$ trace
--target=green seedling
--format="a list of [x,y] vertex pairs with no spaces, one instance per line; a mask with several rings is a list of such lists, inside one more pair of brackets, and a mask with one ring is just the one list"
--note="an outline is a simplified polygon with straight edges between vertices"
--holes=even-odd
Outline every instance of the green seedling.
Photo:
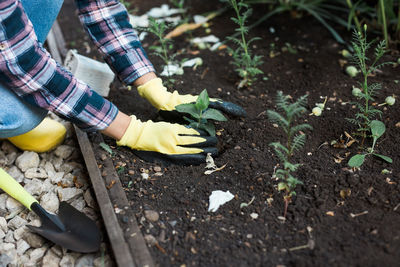
[[348,163],[349,167],[360,167],[363,163],[366,157],[370,155],[372,155],[381,159],[389,163],[392,163],[392,159],[389,157],[379,154],[375,153],[374,149],[377,141],[384,133],[386,130],[385,124],[382,122],[378,120],[372,120],[370,124],[371,134],[372,139],[373,137],[373,142],[372,147],[368,148],[366,152],[364,153],[355,155],[351,157]]
[[233,59],[232,63],[236,68],[235,70],[242,79],[238,86],[240,88],[252,85],[252,83],[256,80],[256,76],[263,73],[258,67],[263,63],[261,56],[253,55],[250,49],[250,44],[256,40],[258,40],[261,38],[253,38],[249,40],[246,39],[246,35],[248,34],[248,28],[245,24],[252,12],[248,5],[242,0],[239,1],[235,0],[226,0],[231,6],[234,9],[236,16],[231,18],[238,26],[238,28],[234,30],[240,34],[240,38],[234,37],[227,37],[227,40],[231,41],[238,46],[236,49],[228,48],[229,53],[232,54]]
[[205,130],[210,136],[215,136],[215,128],[213,123],[208,120],[223,121],[227,121],[224,115],[218,110],[209,107],[209,96],[205,88],[200,94],[197,99],[195,103],[183,104],[179,105],[175,107],[178,112],[186,113],[192,116],[194,119],[189,118],[184,116],[184,119],[188,121],[190,126],[196,129]]
[[102,142],[98,144],[100,145],[99,146],[104,150],[110,154],[110,156],[113,156],[114,152],[112,150],[110,146],[103,142]]
[[283,217],[286,217],[288,205],[291,201],[292,197],[296,194],[295,189],[297,185],[302,184],[302,181],[294,177],[292,173],[296,171],[302,164],[292,163],[292,156],[304,146],[306,140],[306,136],[303,132],[306,130],[310,130],[313,128],[307,123],[296,124],[296,120],[306,113],[307,95],[301,97],[293,103],[288,102],[290,97],[285,95],[280,91],[278,91],[276,101],[277,111],[271,110],[267,110],[268,117],[271,123],[277,124],[280,128],[282,128],[286,135],[286,139],[285,143],[275,142],[270,143],[281,163],[282,168],[275,171],[275,176],[279,179],[278,190],[285,192],[284,199],[285,205]]
[[[381,83],[368,84],[368,77],[378,69],[389,63],[390,62],[378,63],[379,61],[385,53],[385,41],[382,41],[377,44],[375,48],[374,58],[369,59],[366,55],[368,51],[373,45],[374,41],[368,42],[366,36],[367,28],[364,24],[364,33],[354,31],[352,44],[354,51],[354,53],[351,59],[353,64],[357,65],[363,77],[363,81],[358,83],[360,88],[353,88],[352,92],[359,101],[351,103],[357,107],[358,111],[355,115],[355,118],[347,118],[348,121],[358,126],[357,133],[362,136],[361,145],[362,148],[368,133],[371,129],[370,128],[371,121],[377,117],[382,115],[382,111],[374,107],[371,103],[379,90],[381,89]],[[372,64],[368,64],[370,60]]]
[[[165,38],[166,32],[169,27],[164,21],[158,21],[153,18],[149,18],[149,27],[147,31],[155,35],[158,39],[160,45],[154,45],[149,47],[150,51],[151,49],[155,55],[162,59],[163,63],[167,66],[174,63],[174,58],[176,57],[176,53],[172,52],[174,47],[171,39]],[[169,68],[167,68],[168,72],[168,77],[167,82],[169,85],[173,85],[174,81],[171,77],[172,73],[169,72]]]
[[182,14],[182,20],[179,22],[180,24],[189,22],[190,21],[190,17],[188,13],[189,12],[186,12],[185,4],[185,0],[170,0],[171,3],[174,7],[183,11]]

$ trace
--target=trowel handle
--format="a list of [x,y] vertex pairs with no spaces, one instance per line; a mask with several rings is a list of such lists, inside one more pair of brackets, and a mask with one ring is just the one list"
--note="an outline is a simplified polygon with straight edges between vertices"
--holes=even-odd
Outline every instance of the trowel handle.
[[31,211],[31,206],[34,202],[38,201],[30,195],[17,181],[6,172],[2,169],[0,167],[0,188],[6,192],[9,195],[25,206],[27,208]]

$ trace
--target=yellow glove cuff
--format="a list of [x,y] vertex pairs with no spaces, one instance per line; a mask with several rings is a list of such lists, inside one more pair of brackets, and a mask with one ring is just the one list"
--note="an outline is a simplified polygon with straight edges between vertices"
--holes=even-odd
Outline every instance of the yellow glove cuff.
[[149,81],[142,85],[137,87],[138,92],[140,96],[148,100],[155,108],[163,110],[170,111],[174,110],[176,105],[187,103],[196,102],[197,97],[189,94],[187,95],[180,95],[176,90],[172,93],[168,92],[166,87],[164,87],[160,78],[156,78]]

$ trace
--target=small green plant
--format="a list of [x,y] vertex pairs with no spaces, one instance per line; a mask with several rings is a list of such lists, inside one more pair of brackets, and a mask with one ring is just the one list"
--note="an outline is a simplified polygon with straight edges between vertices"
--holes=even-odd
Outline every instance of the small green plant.
[[158,21],[153,18],[149,18],[149,28],[146,30],[153,34],[158,38],[159,45],[155,45],[148,47],[153,51],[155,55],[162,59],[163,63],[167,66],[168,80],[166,81],[172,85],[174,80],[171,78],[172,74],[170,71],[168,66],[174,62],[174,58],[176,57],[176,53],[173,53],[173,49],[174,47],[171,39],[165,37],[166,32],[169,28],[167,24],[163,21]]
[[191,115],[194,119],[189,118],[184,116],[184,119],[188,121],[190,126],[196,129],[204,130],[212,136],[215,136],[215,128],[213,123],[207,120],[225,121],[227,120],[223,114],[218,110],[209,107],[209,98],[206,89],[204,89],[197,98],[196,103],[182,104],[175,107],[178,112],[187,113]]
[[[257,67],[263,63],[261,59],[263,57],[255,55],[253,57],[250,48],[250,44],[254,41],[261,38],[253,38],[249,40],[245,40],[249,30],[245,24],[252,12],[248,5],[241,0],[239,2],[236,0],[227,0],[232,7],[235,11],[236,17],[231,18],[238,26],[238,28],[234,30],[240,34],[240,38],[232,37],[227,37],[228,40],[234,42],[238,47],[235,49],[229,48],[229,53],[232,54],[233,60],[232,64],[236,66],[236,71],[242,79],[239,84],[239,88],[249,86],[256,80],[256,76],[264,73]],[[244,12],[241,11],[244,9]]]
[[303,131],[308,130],[312,130],[312,127],[306,123],[296,124],[296,120],[303,115],[306,114],[307,95],[301,97],[291,104],[289,101],[290,97],[284,94],[280,91],[278,91],[276,101],[277,111],[272,110],[268,110],[267,114],[270,121],[282,128],[286,135],[286,139],[285,143],[275,142],[270,143],[281,163],[282,168],[276,170],[275,175],[279,180],[278,187],[278,191],[285,191],[284,200],[285,204],[284,213],[284,218],[286,216],[288,205],[291,201],[292,197],[296,194],[295,189],[297,185],[302,184],[302,181],[294,177],[292,173],[296,171],[301,164],[295,163],[292,162],[292,156],[304,146],[306,140],[306,136]]
[[171,4],[176,8],[180,10],[182,10],[182,20],[179,22],[180,24],[189,22],[190,18],[190,16],[187,11],[185,7],[185,0],[170,0]]
[[368,148],[366,152],[364,153],[355,155],[351,157],[348,163],[349,167],[360,167],[363,163],[366,157],[367,156],[372,155],[382,159],[390,163],[392,163],[392,159],[389,157],[379,154],[375,153],[374,149],[376,144],[377,139],[381,137],[384,133],[386,130],[385,124],[383,122],[376,120],[372,120],[370,124],[370,128],[373,140],[373,142],[372,147]]
[[[359,82],[360,90],[356,92],[353,88],[353,94],[357,97],[358,101],[353,103],[359,111],[355,114],[355,118],[347,118],[348,121],[358,126],[357,132],[361,137],[361,147],[362,147],[370,131],[370,127],[371,121],[382,114],[382,111],[371,105],[371,101],[373,101],[378,92],[381,88],[381,84],[378,83],[368,84],[368,76],[375,72],[378,69],[389,63],[387,62],[377,64],[385,52],[385,41],[379,42],[375,48],[374,58],[370,60],[367,56],[367,53],[375,41],[367,42],[366,32],[368,28],[364,24],[364,33],[354,31],[352,44],[354,51],[351,61],[358,66],[363,77],[363,81]],[[372,60],[371,64],[367,63]]]
[[[360,147],[363,151],[365,141],[368,137],[372,137],[373,142],[372,147],[366,149],[366,153],[358,154],[350,158],[348,165],[352,167],[360,167],[363,163],[367,155],[374,155],[392,164],[392,159],[386,156],[381,155],[374,152],[377,139],[382,136],[386,129],[385,124],[378,120],[374,120],[378,116],[382,117],[382,111],[374,107],[371,103],[381,88],[381,84],[377,83],[369,85],[368,82],[368,76],[375,72],[378,69],[389,63],[390,62],[378,63],[384,54],[385,52],[385,41],[381,41],[376,45],[374,53],[374,58],[370,59],[367,56],[367,52],[372,46],[374,42],[367,42],[367,27],[365,24],[363,28],[364,32],[354,31],[352,44],[354,51],[352,58],[353,63],[358,66],[363,77],[363,82],[359,82],[360,88],[353,88],[352,93],[359,101],[352,103],[358,108],[358,112],[355,114],[355,118],[347,118],[348,121],[358,126],[357,132],[362,137]],[[394,104],[394,102],[389,96],[387,105]],[[367,64],[369,60],[373,60],[371,64]]]
[[375,32],[380,31],[385,40],[386,45],[398,43],[400,36],[400,2],[391,0],[367,1],[357,1],[353,4],[352,0],[346,0],[349,15],[347,25],[349,30],[353,25],[358,31],[362,30],[360,20],[367,24]]

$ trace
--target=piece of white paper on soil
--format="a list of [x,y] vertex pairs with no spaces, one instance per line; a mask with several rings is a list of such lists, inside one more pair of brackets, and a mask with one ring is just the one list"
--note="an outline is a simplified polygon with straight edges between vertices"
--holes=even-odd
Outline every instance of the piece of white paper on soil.
[[208,211],[211,212],[216,212],[220,206],[228,202],[234,198],[234,195],[232,194],[228,191],[225,192],[220,190],[217,190],[212,192],[209,198],[209,206]]

